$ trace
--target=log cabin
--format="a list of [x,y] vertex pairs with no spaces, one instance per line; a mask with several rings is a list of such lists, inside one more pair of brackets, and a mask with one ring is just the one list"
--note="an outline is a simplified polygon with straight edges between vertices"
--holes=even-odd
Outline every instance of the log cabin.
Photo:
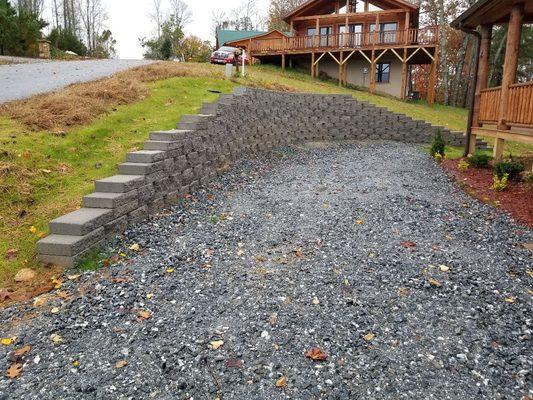
[[419,7],[405,0],[309,0],[287,14],[283,20],[291,27],[289,32],[273,31],[247,39],[247,43],[227,43],[243,46],[256,58],[264,62],[277,63],[284,69],[288,65],[309,70],[312,77],[326,75],[336,80],[341,84],[348,84],[368,88],[371,93],[379,92],[404,99],[408,96],[411,85],[411,66],[416,65],[430,65],[427,99],[430,104],[434,103],[437,74],[439,32],[438,27],[419,28]]
[[[506,140],[515,141],[533,144],[533,81],[517,82],[517,72],[521,38],[522,24],[533,22],[533,0],[480,0],[451,23],[452,27],[462,30],[477,37],[478,41],[475,93],[471,109],[467,135],[469,139],[467,146],[466,153],[473,154],[476,150],[475,145],[477,136],[489,136],[495,139],[493,158],[499,161],[502,157]],[[496,87],[488,87],[489,79],[492,34],[494,25],[507,25],[508,29],[501,85]]]

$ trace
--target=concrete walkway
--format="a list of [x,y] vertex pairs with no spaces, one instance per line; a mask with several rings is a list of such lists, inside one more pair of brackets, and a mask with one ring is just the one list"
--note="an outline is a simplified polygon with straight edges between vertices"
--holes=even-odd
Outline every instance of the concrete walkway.
[[147,60],[109,60],[63,61],[46,62],[6,65],[0,65],[0,103],[15,100],[27,98],[37,94],[50,92],[74,83],[85,82],[102,78],[120,71],[148,64],[152,62]]

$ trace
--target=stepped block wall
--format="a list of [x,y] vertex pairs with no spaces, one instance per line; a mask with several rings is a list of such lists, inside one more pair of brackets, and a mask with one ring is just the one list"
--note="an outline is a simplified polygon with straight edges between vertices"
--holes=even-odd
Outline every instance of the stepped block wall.
[[450,144],[461,145],[464,138],[442,127],[435,127],[423,121],[418,121],[354,99],[348,95],[327,95],[273,92],[259,89],[237,88],[232,95],[221,95],[216,103],[204,105],[198,115],[184,115],[175,130],[152,132],[143,150],[128,153],[125,162],[118,166],[118,175],[95,181],[95,193],[85,196],[82,208],[50,222],[50,235],[38,242],[38,256],[41,263],[71,267],[90,250],[101,245],[109,238],[124,231],[127,227],[177,203],[180,198],[213,179],[222,166],[244,155],[298,142],[313,140],[394,140],[413,143],[428,143],[439,129]]

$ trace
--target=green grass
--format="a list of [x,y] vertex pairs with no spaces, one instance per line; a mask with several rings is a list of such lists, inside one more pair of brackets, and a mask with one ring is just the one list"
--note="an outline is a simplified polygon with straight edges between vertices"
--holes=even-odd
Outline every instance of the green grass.
[[[72,129],[62,135],[44,131],[34,131],[14,120],[0,116],[0,287],[10,283],[17,270],[23,267],[37,268],[35,246],[40,236],[47,234],[49,220],[80,207],[82,197],[94,190],[93,181],[116,173],[116,165],[123,161],[127,152],[141,147],[150,131],[174,128],[181,115],[196,113],[203,102],[216,100],[217,94],[209,93],[207,89],[215,89],[225,93],[231,92],[235,86],[240,84],[274,89],[321,93],[344,93],[388,109],[455,130],[464,130],[467,114],[466,110],[436,105],[433,109],[422,103],[416,104],[340,87],[336,83],[313,80],[306,74],[293,71],[282,72],[276,67],[261,66],[249,68],[247,77],[225,80],[217,79],[215,73],[212,78],[183,77],[167,79],[148,85],[150,94],[146,99],[133,104],[121,106],[87,125]],[[84,262],[81,269],[91,269],[102,261],[96,253]],[[461,148],[449,148],[448,157],[458,157],[463,153]],[[8,259],[6,255],[9,249],[16,249],[16,257]],[[519,152],[522,145],[511,144],[508,149]],[[212,67],[214,72],[222,67]]]
[[[15,121],[0,116],[0,286],[9,281],[15,271],[23,267],[35,267],[35,244],[41,235],[48,233],[47,223],[52,219],[79,207],[82,196],[94,190],[93,181],[116,173],[116,165],[124,160],[125,154],[132,149],[140,148],[151,130],[172,129],[182,114],[196,113],[203,101],[215,101],[217,96],[206,89],[215,89],[227,93],[235,86],[233,82],[215,79],[197,78],[173,78],[150,85],[151,95],[141,102],[120,107],[87,126],[74,129],[61,138],[48,132],[34,132]],[[9,259],[5,256],[9,249],[15,249],[18,256],[14,259]],[[36,233],[30,232],[32,226],[36,228]],[[7,173],[2,174],[2,168],[7,168]]]

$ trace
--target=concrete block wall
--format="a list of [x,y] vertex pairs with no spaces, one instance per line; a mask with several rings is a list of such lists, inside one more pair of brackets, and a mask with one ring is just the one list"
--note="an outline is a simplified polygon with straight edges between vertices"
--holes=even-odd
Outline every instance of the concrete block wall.
[[95,181],[95,192],[83,198],[83,208],[58,218],[50,222],[50,235],[37,243],[39,262],[71,267],[90,250],[101,245],[109,238],[124,231],[127,227],[177,203],[180,198],[213,179],[222,166],[247,154],[307,140],[380,139],[419,143],[429,142],[439,128],[450,144],[461,145],[463,138],[444,129],[362,102],[357,101],[348,95],[327,95],[273,92],[259,89],[237,88],[232,95],[221,95],[216,103],[203,105],[199,115],[184,115],[175,130],[152,132],[143,150],[128,153],[125,162],[118,166],[118,175]]

